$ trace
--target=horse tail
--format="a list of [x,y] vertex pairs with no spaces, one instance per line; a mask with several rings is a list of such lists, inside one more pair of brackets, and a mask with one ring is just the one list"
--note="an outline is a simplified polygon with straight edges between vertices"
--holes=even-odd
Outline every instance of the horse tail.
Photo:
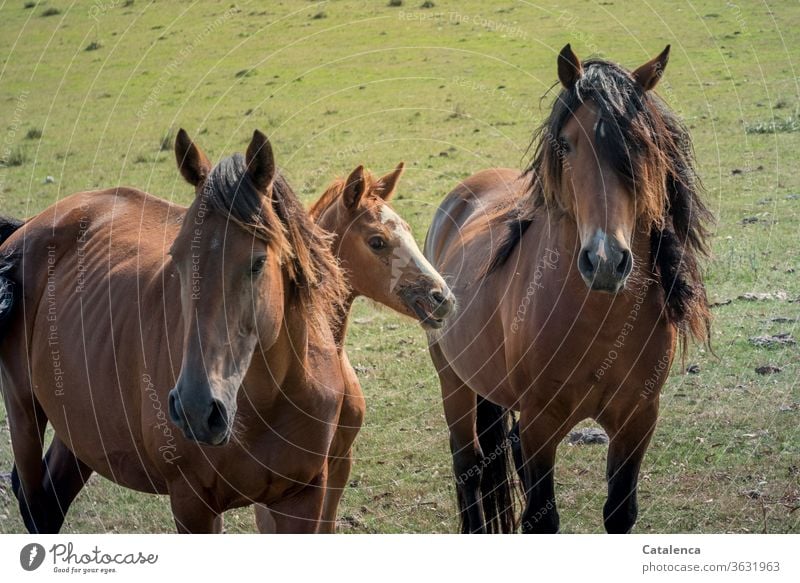
[[509,433],[513,417],[510,411],[479,396],[477,401],[476,428],[480,446],[483,453],[481,484],[482,504],[488,533],[513,533],[516,529],[515,502],[514,484],[521,487],[516,479],[515,471],[509,439]]
[[[0,339],[4,331],[5,325],[11,316],[17,299],[17,287],[12,277],[12,273],[16,266],[17,260],[14,254],[7,250],[0,251]],[[24,221],[12,218],[0,216],[0,246],[16,231],[24,224]]]

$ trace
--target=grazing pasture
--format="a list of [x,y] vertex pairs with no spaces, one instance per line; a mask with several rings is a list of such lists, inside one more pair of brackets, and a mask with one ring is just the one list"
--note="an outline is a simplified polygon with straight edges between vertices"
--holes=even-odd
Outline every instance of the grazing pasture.
[[[26,217],[74,192],[123,184],[187,205],[194,196],[175,169],[172,145],[177,127],[185,127],[215,159],[244,149],[256,126],[269,135],[288,180],[308,204],[337,176],[345,176],[360,163],[382,175],[404,160],[407,166],[393,205],[409,221],[420,243],[442,197],[467,175],[488,166],[525,167],[531,133],[550,109],[557,51],[568,41],[581,57],[607,56],[631,68],[672,44],[671,62],[657,90],[691,129],[708,202],[717,219],[706,277],[714,317],[712,341],[715,355],[691,345],[684,363],[678,360],[662,395],[661,418],[641,471],[638,532],[800,532],[800,326],[800,45],[800,5],[789,0],[767,4],[699,1],[675,4],[662,11],[649,3],[564,1],[551,9],[514,1],[359,2],[147,1],[26,2],[15,0],[0,7],[0,213]],[[357,301],[349,330],[347,350],[367,396],[367,417],[355,449],[355,464],[339,515],[341,532],[456,532],[457,518],[451,463],[437,380],[420,326],[368,301]],[[173,532],[168,499],[131,492],[95,476],[70,510],[63,532]],[[563,444],[556,465],[556,491],[563,532],[601,532],[606,444]],[[24,530],[8,478],[12,462],[8,422],[0,406],[0,533]],[[227,532],[252,532],[255,527],[251,509],[226,513]]]

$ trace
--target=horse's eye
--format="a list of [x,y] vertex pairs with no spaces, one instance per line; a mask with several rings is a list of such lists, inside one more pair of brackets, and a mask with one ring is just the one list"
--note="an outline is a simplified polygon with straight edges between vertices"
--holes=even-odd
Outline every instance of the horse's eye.
[[565,155],[571,153],[571,148],[569,142],[566,138],[562,137],[558,139],[558,147],[560,155]]
[[266,257],[263,256],[256,258],[253,262],[251,266],[251,272],[254,276],[262,272],[266,262]]
[[386,242],[383,238],[378,236],[375,236],[369,239],[368,243],[371,248],[376,251],[386,248]]

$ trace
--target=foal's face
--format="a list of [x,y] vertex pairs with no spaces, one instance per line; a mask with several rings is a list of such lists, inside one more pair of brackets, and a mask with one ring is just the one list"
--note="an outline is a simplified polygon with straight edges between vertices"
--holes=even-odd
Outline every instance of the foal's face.
[[395,171],[376,181],[365,176],[362,167],[357,168],[349,177],[335,213],[336,224],[321,225],[334,231],[337,236],[336,253],[347,272],[351,288],[356,294],[366,296],[403,314],[417,319],[425,328],[440,328],[453,307],[454,297],[444,280],[423,255],[412,234],[409,226],[388,204],[403,168],[402,163]]
[[[198,184],[198,196],[188,211],[170,252],[181,280],[181,304],[184,326],[184,350],[181,370],[175,388],[170,392],[169,405],[171,419],[187,437],[208,445],[222,445],[228,441],[236,409],[237,394],[258,343],[267,348],[276,340],[282,323],[283,307],[283,276],[279,258],[262,239],[228,218],[227,214],[209,204],[210,189],[223,187],[208,183],[205,179]],[[259,159],[251,159],[252,143],[248,153],[248,173],[254,174],[248,184],[257,186],[255,190],[244,186],[235,196],[261,196],[268,201],[274,170],[261,168]],[[259,141],[258,148],[268,148],[268,142]],[[269,151],[268,167],[274,168]],[[180,153],[179,163],[187,154]]]

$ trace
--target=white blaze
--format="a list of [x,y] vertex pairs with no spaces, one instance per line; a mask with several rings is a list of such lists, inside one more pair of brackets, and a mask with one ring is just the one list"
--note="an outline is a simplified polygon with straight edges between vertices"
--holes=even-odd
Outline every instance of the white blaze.
[[600,230],[599,236],[598,245],[596,253],[598,257],[605,261],[608,259],[606,252],[605,243],[606,236],[604,232]]
[[380,217],[383,224],[391,227],[393,233],[400,242],[399,246],[395,249],[392,258],[392,280],[390,284],[390,290],[394,288],[407,265],[412,264],[418,269],[421,274],[430,278],[443,288],[445,287],[445,282],[425,257],[419,248],[413,236],[400,217],[387,205],[382,205],[380,213]]

